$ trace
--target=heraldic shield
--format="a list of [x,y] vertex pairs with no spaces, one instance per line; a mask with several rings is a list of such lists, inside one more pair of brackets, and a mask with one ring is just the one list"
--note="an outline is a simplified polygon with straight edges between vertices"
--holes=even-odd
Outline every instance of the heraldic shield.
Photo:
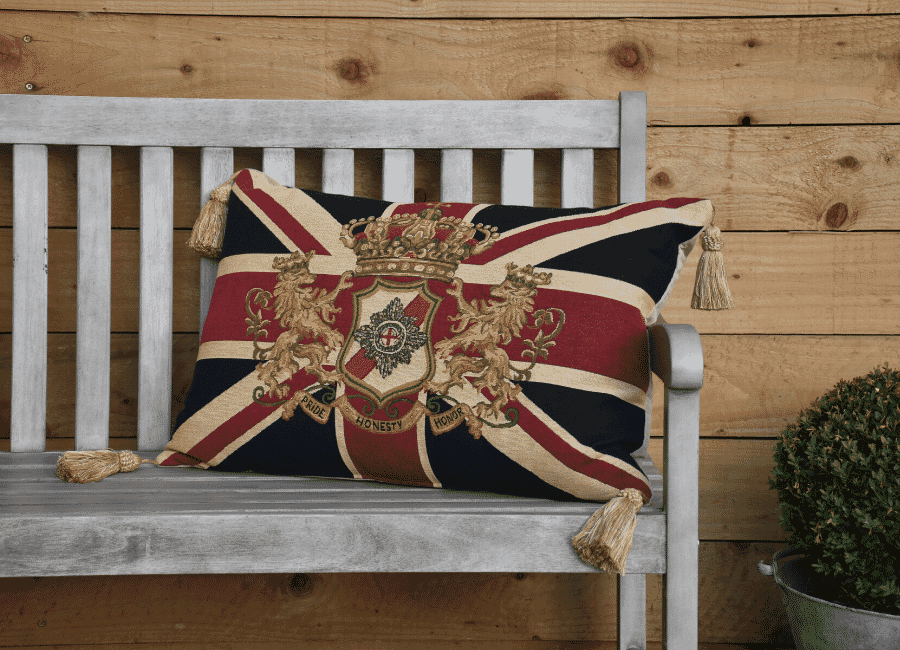
[[402,282],[378,278],[371,286],[353,294],[354,315],[350,332],[337,361],[337,370],[341,373],[348,388],[354,388],[375,401],[379,407],[384,407],[394,398],[419,391],[435,374],[435,358],[431,339],[433,320],[442,299],[429,290],[427,278],[411,282]]

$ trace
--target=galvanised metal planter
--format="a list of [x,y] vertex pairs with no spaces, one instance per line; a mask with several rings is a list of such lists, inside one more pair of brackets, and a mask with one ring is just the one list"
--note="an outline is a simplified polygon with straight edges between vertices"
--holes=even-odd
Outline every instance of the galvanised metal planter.
[[773,576],[781,592],[797,650],[892,650],[900,648],[900,616],[891,615],[853,608],[831,602],[815,596],[821,595],[828,583],[826,578],[815,572],[810,561],[797,549],[792,548],[774,554],[772,565],[759,562],[760,573]]

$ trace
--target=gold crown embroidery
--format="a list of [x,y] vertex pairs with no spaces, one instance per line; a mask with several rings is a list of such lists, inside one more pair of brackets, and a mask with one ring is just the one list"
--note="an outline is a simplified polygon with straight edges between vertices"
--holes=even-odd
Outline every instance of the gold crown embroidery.
[[[439,204],[434,204],[416,213],[406,213],[353,220],[342,228],[341,241],[357,255],[356,276],[379,275],[411,275],[447,281],[452,279],[459,263],[490,248],[499,237],[497,228],[479,224],[474,225],[456,217],[444,216]],[[399,234],[389,234],[399,226],[405,227]]]

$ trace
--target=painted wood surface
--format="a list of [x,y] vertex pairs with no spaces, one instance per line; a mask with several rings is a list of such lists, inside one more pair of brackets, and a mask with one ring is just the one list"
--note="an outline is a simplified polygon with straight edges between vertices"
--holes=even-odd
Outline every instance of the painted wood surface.
[[[523,1],[496,3],[475,3],[464,0],[417,0],[411,3],[400,0],[367,0],[350,5],[336,0],[323,0],[299,5],[289,0],[270,0],[265,2],[190,0],[179,2],[172,0],[81,0],[76,7],[80,13],[128,13],[308,17],[463,18],[512,18],[535,17],[557,18],[632,17],[674,17],[749,16],[879,14],[899,11],[896,0],[828,2],[824,0],[794,0],[787,2],[761,2],[749,0],[734,0],[724,3],[707,0],[682,0],[674,2],[639,2],[635,0],[622,0],[589,7],[576,0],[549,0],[541,3]],[[4,6],[9,10],[72,11],[76,8],[64,0],[6,0]]]
[[111,222],[111,148],[102,146],[84,146],[78,148],[78,226],[76,370],[76,448],[80,450],[103,449],[109,444],[111,328],[111,271],[112,249]]
[[6,11],[2,31],[8,52],[0,92],[24,93],[27,82],[39,93],[63,95],[135,95],[151,97],[229,97],[335,99],[613,99],[620,88],[648,92],[650,125],[862,124],[900,122],[900,102],[893,91],[900,77],[896,56],[900,15],[659,20],[650,19],[608,20],[392,20],[316,18],[287,20],[277,18],[48,13]]
[[[43,577],[0,579],[5,595],[17,604],[0,610],[0,646],[76,646],[80,644],[171,644],[175,647],[226,648],[267,648],[300,643],[333,647],[448,647],[528,647],[535,637],[554,648],[597,647],[612,650],[616,637],[616,579],[609,575],[525,573],[448,574],[282,573],[240,575]],[[793,647],[775,582],[757,573],[756,563],[787,546],[783,544],[749,542],[702,542],[700,548],[701,648],[742,638],[742,644],[726,650],[771,650],[782,645]],[[648,638],[651,647],[661,639],[661,579],[647,576]]]
[[440,202],[473,202],[473,149],[443,149],[441,153],[440,178]]
[[355,187],[354,175],[354,149],[327,149],[322,152],[322,191],[337,194],[353,196]]
[[504,149],[501,153],[501,177],[500,181],[501,193],[500,204],[509,205],[534,206],[534,149]]
[[556,147],[587,146],[598,148],[618,147],[617,125],[618,101],[602,100],[597,102],[536,100],[514,107],[505,102],[492,100],[469,103],[435,100],[414,103],[392,100],[247,100],[138,97],[36,96],[9,94],[0,96],[0,142],[55,144],[92,144],[126,146],[175,146],[348,148],[415,147],[423,148],[458,147],[500,148],[506,146]]
[[[716,208],[716,220],[724,230],[755,231],[839,231],[898,230],[900,223],[896,217],[900,208],[900,125],[843,125],[768,129],[736,127],[682,127],[650,129],[648,135],[647,198],[654,199],[691,195],[711,198]],[[48,147],[49,221],[50,227],[76,227],[76,148]],[[138,149],[113,147],[113,225],[117,228],[138,228]],[[197,196],[200,184],[200,149],[179,148],[175,150],[175,226],[190,229],[197,216]],[[558,150],[538,150],[535,156],[535,206],[559,206],[562,153]],[[500,151],[475,151],[473,161],[473,195],[475,202],[499,202]],[[616,202],[616,151],[595,151],[594,193],[579,205],[609,205]],[[356,150],[356,195],[381,198],[381,159],[371,150]],[[416,150],[416,188],[427,197],[439,197],[441,167],[439,151]],[[12,147],[0,144],[0,227],[12,226]],[[321,153],[302,149],[295,152],[297,187],[321,188]],[[261,168],[261,149],[236,149],[234,169]]]
[[44,449],[46,413],[47,332],[48,310],[47,149],[44,145],[15,145],[13,149],[13,212],[12,251],[7,258],[12,267],[12,299],[10,304],[15,308],[11,317],[12,335],[11,383],[17,399],[11,402],[11,448],[15,451],[39,451]]
[[173,182],[173,153],[170,147],[144,147],[141,151],[141,205],[140,254],[136,258],[140,270],[138,420],[137,427],[138,449],[161,449],[170,438],[170,400],[172,380],[173,282],[173,217],[172,204]]
[[413,202],[415,190],[414,183],[414,149],[385,149],[383,153],[383,185],[381,198],[390,202],[409,203]]
[[[200,210],[210,199],[210,193],[217,187],[226,181],[234,172],[234,153],[232,148],[223,148],[203,147],[200,153]],[[198,328],[201,333],[207,316],[218,269],[217,261],[207,258],[199,258],[199,307]],[[181,246],[183,234],[179,232],[172,236]],[[192,274],[186,273],[185,278],[197,277]],[[173,198],[173,220],[175,220],[174,203]],[[184,255],[184,246],[179,252]],[[178,275],[178,270],[174,270],[174,274]],[[172,179],[176,186],[178,181]],[[177,312],[177,304],[173,309]]]

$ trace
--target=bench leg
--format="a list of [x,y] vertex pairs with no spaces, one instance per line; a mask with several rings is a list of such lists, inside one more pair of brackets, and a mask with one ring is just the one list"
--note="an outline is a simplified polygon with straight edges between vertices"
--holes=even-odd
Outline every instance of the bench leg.
[[627,574],[619,575],[618,614],[618,650],[646,650],[646,576],[642,574]]

